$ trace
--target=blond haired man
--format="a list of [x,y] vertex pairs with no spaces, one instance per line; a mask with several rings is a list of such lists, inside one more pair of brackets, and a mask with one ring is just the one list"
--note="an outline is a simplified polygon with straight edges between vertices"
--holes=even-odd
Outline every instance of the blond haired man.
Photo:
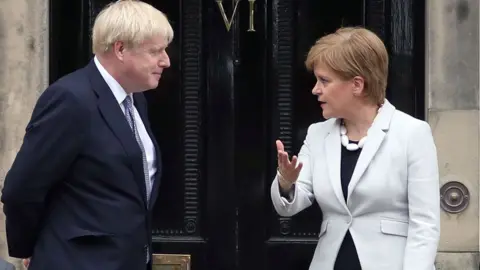
[[31,258],[28,269],[35,270],[59,269],[66,270],[132,270],[151,268],[151,210],[157,198],[161,172],[160,152],[148,122],[146,102],[142,91],[156,88],[163,70],[171,65],[165,49],[173,38],[173,30],[164,14],[151,6],[140,1],[118,1],[107,6],[96,18],[92,33],[94,58],[87,66],[61,78],[46,89],[39,99],[27,127],[23,144],[6,178],[1,199],[4,204],[9,255],[16,258]]

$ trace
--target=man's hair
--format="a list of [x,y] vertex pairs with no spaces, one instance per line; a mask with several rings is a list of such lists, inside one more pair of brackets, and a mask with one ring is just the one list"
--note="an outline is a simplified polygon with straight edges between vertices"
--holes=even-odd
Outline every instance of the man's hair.
[[110,50],[115,42],[119,41],[123,41],[127,47],[135,47],[148,39],[159,35],[163,37],[168,44],[173,38],[173,30],[165,14],[152,6],[141,1],[131,0],[119,0],[108,5],[99,13],[95,20],[92,32],[92,49],[94,54],[100,54]]
[[339,29],[334,33],[325,36],[316,41],[309,52],[305,64],[308,70],[312,71],[318,65],[328,68],[343,79],[348,80],[358,76],[364,77],[364,92],[369,100],[377,104],[383,104],[385,98],[388,75],[388,53],[382,40],[374,33],[364,28],[358,27],[345,27]]

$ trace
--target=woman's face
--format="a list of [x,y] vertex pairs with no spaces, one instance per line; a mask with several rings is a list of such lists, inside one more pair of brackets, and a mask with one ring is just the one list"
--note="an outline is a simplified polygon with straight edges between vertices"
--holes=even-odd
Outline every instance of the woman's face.
[[345,81],[332,71],[324,66],[316,65],[314,69],[314,73],[317,81],[312,91],[313,95],[317,96],[319,102],[323,112],[323,116],[325,119],[334,118],[345,118],[349,111],[352,111],[354,102],[358,102],[356,97],[363,91],[363,79],[361,84],[358,83],[357,78]]

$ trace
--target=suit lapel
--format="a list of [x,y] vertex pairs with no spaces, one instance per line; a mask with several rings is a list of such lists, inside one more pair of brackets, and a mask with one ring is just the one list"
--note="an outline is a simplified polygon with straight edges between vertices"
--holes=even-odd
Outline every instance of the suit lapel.
[[337,198],[347,211],[348,211],[343,195],[340,176],[341,177],[340,171],[341,157],[341,145],[340,138],[339,121],[337,120],[332,123],[331,129],[324,141],[325,143],[325,148],[326,158],[329,176],[330,181],[333,187],[334,192]]
[[363,148],[356,165],[353,173],[348,188],[347,205],[352,193],[380,147],[385,137],[389,127],[392,116],[395,111],[395,107],[386,100],[382,108],[378,114],[369,130],[367,135],[368,137]]
[[160,184],[162,169],[161,154],[160,149],[153,133],[151,129],[150,124],[148,117],[148,112],[149,111],[145,110],[146,106],[146,100],[143,93],[138,93],[133,95],[134,99],[135,105],[143,122],[147,132],[154,145],[156,156],[157,170],[153,185],[152,190],[149,206],[150,208],[154,206],[156,200],[158,195],[158,191]]
[[[135,176],[136,181],[142,195],[146,194],[146,189],[145,185],[141,150],[129,125],[118,103],[110,89],[93,62],[92,60],[87,67],[92,85],[99,98],[97,105],[100,113],[109,127],[118,139],[119,140],[131,162],[131,166]],[[147,205],[145,196],[142,196],[145,206]]]

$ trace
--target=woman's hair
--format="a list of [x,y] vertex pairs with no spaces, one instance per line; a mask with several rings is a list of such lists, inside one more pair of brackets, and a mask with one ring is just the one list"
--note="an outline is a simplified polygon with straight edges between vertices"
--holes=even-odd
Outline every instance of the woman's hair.
[[369,100],[377,104],[384,104],[388,74],[388,53],[382,40],[374,33],[364,28],[358,27],[345,27],[339,29],[334,33],[325,36],[316,41],[309,51],[305,64],[308,70],[312,71],[318,65],[323,66],[331,70],[344,80],[349,80],[357,76],[361,76],[364,80],[364,92]]
[[94,54],[98,54],[110,50],[115,42],[120,41],[125,42],[126,46],[135,47],[148,39],[159,35],[165,38],[166,43],[170,43],[173,38],[173,30],[165,14],[152,6],[141,1],[131,0],[120,0],[106,6],[96,17],[92,31],[92,49]]

